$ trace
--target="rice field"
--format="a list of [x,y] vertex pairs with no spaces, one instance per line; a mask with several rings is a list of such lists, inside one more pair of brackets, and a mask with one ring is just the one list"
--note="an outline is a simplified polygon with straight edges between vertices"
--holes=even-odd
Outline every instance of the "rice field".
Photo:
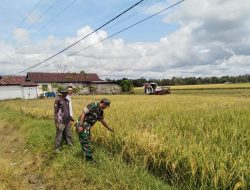
[[201,85],[180,85],[172,86],[172,89],[177,90],[194,89],[192,90],[197,89],[250,89],[250,83],[230,83],[226,84],[211,84],[203,85],[205,84]]
[[[197,85],[184,85],[170,86],[171,94],[190,95],[196,95],[201,96],[210,95],[235,96],[239,96],[250,97],[250,83],[237,83],[233,84],[229,83],[231,84],[217,84]],[[134,93],[137,94],[144,94],[144,92],[143,87],[135,87],[134,89]]]
[[[105,119],[110,126],[116,131],[113,135],[98,124],[94,127],[92,140],[104,147],[115,155],[121,155],[125,162],[141,165],[150,173],[162,179],[167,183],[181,189],[249,189],[250,185],[250,141],[249,143],[250,130],[249,126],[250,120],[250,99],[245,92],[245,96],[209,95],[211,96],[179,95],[173,94],[164,96],[130,95],[105,96],[111,100],[111,107],[105,111]],[[0,106],[3,106],[15,111],[19,111],[27,116],[38,119],[53,119],[53,99],[45,99],[43,100],[21,100],[0,102]],[[103,96],[77,96],[73,98],[73,106],[76,119],[85,105],[91,102],[100,100]]]

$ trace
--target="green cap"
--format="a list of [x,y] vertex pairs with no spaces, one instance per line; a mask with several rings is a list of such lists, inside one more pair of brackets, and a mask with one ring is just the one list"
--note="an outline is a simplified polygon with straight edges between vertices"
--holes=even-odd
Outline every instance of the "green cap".
[[111,101],[106,98],[104,98],[99,102],[106,104],[104,105],[109,106],[111,103]]

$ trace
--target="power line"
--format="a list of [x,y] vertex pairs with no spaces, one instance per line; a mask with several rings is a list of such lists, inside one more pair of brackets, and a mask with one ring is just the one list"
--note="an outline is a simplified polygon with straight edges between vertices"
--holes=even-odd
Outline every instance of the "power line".
[[[32,37],[36,36],[38,34],[46,27],[57,18],[63,14],[64,12],[75,4],[77,0],[73,0],[67,4],[57,15],[52,18],[44,25],[39,29],[38,28],[38,32],[35,33],[35,36],[33,33]],[[101,23],[100,22],[101,20],[103,21],[109,17],[113,15],[112,14],[116,13],[121,10],[120,9],[121,7],[115,11],[114,11],[107,16],[97,22]],[[38,6],[40,4],[41,0],[34,6],[34,8],[33,9],[28,16],[24,18],[22,22],[24,22],[32,13]],[[12,58],[9,54],[9,53],[2,49],[2,50],[0,49],[1,52],[5,54],[11,58]],[[137,0],[133,0],[129,2],[128,5],[130,5]],[[21,25],[23,24],[18,24]],[[17,47],[16,50],[18,49]]]
[[[55,0],[46,10],[46,11],[42,13],[44,14],[41,14],[39,18],[35,20],[35,22],[30,25],[29,26],[27,29],[28,30],[34,26],[37,22],[41,20],[41,19],[51,8],[55,6],[55,5],[58,1],[59,0]],[[23,24],[30,16],[36,9],[40,4],[42,1],[43,0],[39,0],[32,9],[29,13],[17,26],[17,28],[21,27]],[[6,41],[8,42],[11,36],[11,34],[7,37]],[[10,57],[8,53],[6,51],[6,54]],[[17,47],[16,50],[18,49]]]
[[60,16],[68,9],[72,6],[73,6],[74,2],[75,4],[77,0],[72,0],[74,1],[69,1],[71,2],[67,4],[58,14],[53,17],[44,25],[40,28],[38,30],[39,32],[35,34],[41,33],[40,32],[47,26],[57,18]]
[[17,26],[17,28],[21,27],[23,24],[27,19],[27,18],[31,17],[30,16],[40,4],[42,1],[43,0],[39,0],[32,9],[33,10],[29,11],[30,12],[26,15],[28,16],[26,16],[21,20]]
[[71,54],[67,55],[67,57],[62,58],[58,60],[56,60],[48,64],[47,66],[54,63],[61,61],[66,58],[77,54],[86,50],[87,49],[91,48],[92,47],[109,39],[129,29],[139,24],[148,20],[153,17],[162,13],[169,9],[170,9],[180,4],[186,0],[182,0],[165,8],[145,18],[129,26],[128,26],[121,30],[102,40],[88,46],[78,51]]
[[38,66],[39,65],[40,65],[45,62],[55,57],[65,51],[77,44],[81,41],[85,39],[91,35],[107,25],[115,20],[124,14],[138,5],[144,1],[145,0],[141,0],[139,1],[130,7],[125,10],[121,13],[116,16],[110,20],[93,31],[80,39],[67,47],[57,53],[42,61],[26,69],[21,71],[14,74],[15,75],[25,72],[33,68]]
[[[105,27],[105,30],[108,31],[113,28],[121,24],[122,22],[128,20],[126,19],[130,19],[134,17],[140,13],[141,12],[136,12],[134,13],[133,13],[122,19],[117,21],[117,22],[112,25],[108,27]],[[153,6],[149,5],[145,8],[144,7],[144,11],[147,10]],[[161,1],[164,1],[162,0],[157,0],[159,1],[156,5]]]
[[[115,13],[122,11],[120,10],[124,8],[122,7],[119,8],[113,11],[103,18],[99,19],[97,22],[98,24],[101,23],[107,19],[108,19],[114,15],[112,14],[117,14]],[[128,5],[128,6],[135,2],[137,0],[132,0],[129,2],[128,3],[126,6]]]
[[[40,4],[42,1],[43,0],[39,0],[29,12],[27,15],[27,16],[24,17],[19,23],[16,28],[17,28],[21,27],[26,20],[26,19],[30,17],[30,16],[34,11]],[[10,40],[11,36],[11,31],[10,34],[8,36],[5,41],[9,42],[8,41]],[[1,52],[5,52],[8,56],[10,56],[7,52],[3,51]]]
[[73,0],[71,1],[67,4],[66,5],[64,8],[53,17],[42,26],[37,30],[39,32],[34,32],[36,33],[32,35],[33,40],[35,35],[36,36],[43,30],[51,23],[56,19],[62,15],[65,11],[74,5],[74,2],[75,4],[77,0]]
[[[38,32],[34,33],[36,34],[31,36],[33,37],[38,35],[37,34],[41,33],[41,31],[53,21],[58,17],[61,15],[75,3],[76,3],[77,0],[74,0],[72,1],[63,8],[57,15],[52,18],[44,25],[39,29],[38,28]],[[121,8],[121,6],[118,11],[118,9],[115,11],[114,11],[105,17],[101,19],[98,21],[97,22],[98,24],[102,22],[100,21],[105,21],[106,19],[110,17],[115,13],[120,12]],[[128,6],[132,4],[132,3],[136,1],[137,0],[133,0],[131,1],[127,4]]]
[[[37,32],[36,33],[32,35],[32,37],[36,36],[43,30],[51,23],[56,19],[61,16],[64,12],[75,4],[77,0],[73,0],[71,1],[67,4],[66,5],[62,10],[48,21],[36,31],[39,31]],[[109,17],[113,15],[111,14],[118,12],[118,10],[114,11],[107,16],[98,21],[100,24],[100,21],[103,21]],[[137,0],[133,0],[129,2],[128,5],[133,4],[131,3]]]
[[157,12],[148,17],[145,18],[127,27],[126,27],[123,29],[102,40],[95,43],[84,48],[77,52],[73,53],[68,56],[71,56],[77,54],[95,45],[105,41],[125,31],[141,23],[146,21],[147,20],[148,20],[153,17],[162,13],[163,12],[164,12],[169,9],[176,6],[181,3],[185,1],[186,0],[182,0],[172,5]]
[[[27,19],[27,18],[31,17],[30,16],[34,11],[40,4],[42,1],[43,0],[39,0],[32,9],[27,15],[27,16],[24,17],[19,23],[16,28],[18,28],[22,26],[23,24]],[[10,39],[11,35],[11,32],[6,39],[7,43]]]
[[32,9],[29,14],[25,17],[24,18],[17,26],[17,28],[21,27],[26,20],[26,19],[30,17],[30,16],[40,4],[42,1],[43,0],[39,0]]
[[[127,19],[129,19],[139,14],[139,12],[135,12],[135,13],[129,15],[121,20],[119,20],[115,23],[109,27],[103,27],[107,30],[108,30],[114,27],[119,24],[121,24],[118,22],[122,22],[126,20]],[[102,59],[107,59],[104,57],[100,57],[88,56],[84,56],[84,58]],[[56,63],[66,58],[65,56],[64,58],[60,59],[45,65],[42,67],[46,67],[50,65],[51,64]],[[133,58],[116,57],[112,57],[110,58],[108,59],[135,59]],[[110,14],[104,18],[101,20],[103,20],[111,16],[111,14],[118,12],[118,8],[116,11],[114,11]],[[101,41],[98,42],[87,47],[86,48],[87,49],[97,44],[103,42]],[[150,8],[152,6],[149,6],[151,5],[147,6],[144,10],[144,11]],[[72,56],[77,54],[78,53],[74,53],[71,55],[72,54],[68,55],[67,56],[67,57]],[[135,0],[128,2],[128,5],[132,4]],[[113,35],[108,38],[108,39],[116,35],[116,34]],[[157,4],[161,1],[164,1],[162,0],[158,0],[159,2]],[[81,50],[79,51],[84,51],[82,50]],[[105,40],[107,40],[106,38]],[[85,48],[83,49],[85,50]]]
[[28,30],[29,30],[37,23],[41,20],[43,16],[53,8],[56,4],[57,2],[58,4],[58,0],[55,0],[42,14],[38,17],[39,18],[35,20],[35,22],[30,25],[27,29]]
[[[38,34],[47,26],[57,18],[61,15],[77,1],[78,0],[71,0],[73,1],[69,1],[71,2],[67,4],[57,15],[53,17],[44,25],[37,30],[39,31],[35,33],[35,35],[33,33],[32,38],[33,38]],[[38,18],[32,25],[31,24],[27,30],[29,29],[37,23],[43,16],[44,15],[54,6],[57,2],[57,0],[56,0],[43,14],[43,15],[40,16],[40,18]],[[18,49],[17,47],[16,50]]]

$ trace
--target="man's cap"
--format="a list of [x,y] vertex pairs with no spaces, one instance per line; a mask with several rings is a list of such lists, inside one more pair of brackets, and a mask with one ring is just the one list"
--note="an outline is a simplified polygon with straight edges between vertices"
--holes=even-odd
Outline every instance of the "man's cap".
[[68,92],[64,90],[60,90],[62,91],[59,91],[58,95],[62,97],[66,97],[68,94]]
[[58,93],[65,94],[69,92],[65,90],[62,90]]
[[71,87],[67,87],[63,89],[65,90],[62,90],[68,92],[69,89],[72,90],[74,89]]
[[71,82],[70,84],[68,84],[66,88],[74,88],[74,86]]
[[100,102],[106,104],[104,105],[109,106],[111,103],[111,101],[106,98],[103,98],[103,100],[102,98]]

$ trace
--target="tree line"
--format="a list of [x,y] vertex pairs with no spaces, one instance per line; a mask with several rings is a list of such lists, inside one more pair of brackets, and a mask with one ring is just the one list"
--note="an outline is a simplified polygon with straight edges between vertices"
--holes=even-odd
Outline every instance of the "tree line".
[[137,87],[141,87],[145,83],[152,82],[156,82],[158,85],[163,86],[183,85],[189,85],[208,84],[212,84],[231,83],[245,83],[250,82],[250,75],[248,74],[246,75],[232,76],[212,77],[188,77],[184,78],[180,77],[173,77],[170,79],[144,79],[146,78],[132,79],[124,78],[115,80],[107,79],[106,80],[120,85],[124,88],[123,91],[126,91],[131,88],[131,86]]

